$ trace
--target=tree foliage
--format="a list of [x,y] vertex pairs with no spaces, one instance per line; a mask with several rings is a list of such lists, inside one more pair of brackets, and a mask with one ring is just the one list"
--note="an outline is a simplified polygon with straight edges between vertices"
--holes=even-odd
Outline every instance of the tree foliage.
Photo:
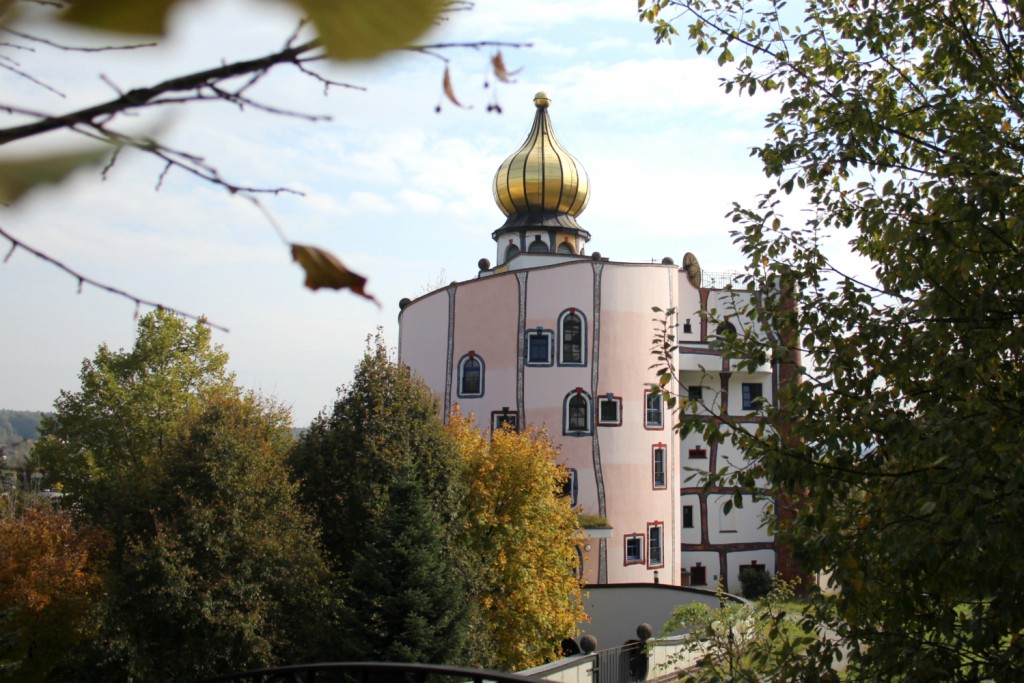
[[167,312],[157,311],[142,317],[134,349],[115,352],[103,347],[83,365],[81,390],[61,392],[54,415],[43,422],[39,458],[63,484],[72,509],[110,535],[112,548],[97,636],[69,654],[60,671],[64,680],[189,680],[218,673],[326,657],[326,641],[337,619],[337,600],[331,596],[329,571],[312,520],[300,510],[285,462],[293,443],[287,411],[257,396],[241,394],[225,369],[227,355],[210,344],[210,330],[200,323],[191,326]]
[[467,595],[470,570],[458,545],[457,514],[464,490],[456,445],[442,425],[438,404],[426,386],[390,358],[379,334],[357,367],[351,384],[341,389],[333,407],[316,418],[296,448],[291,463],[301,482],[301,499],[320,521],[324,542],[340,580],[348,627],[343,640],[347,656],[370,660],[462,663],[471,610]]
[[141,317],[133,349],[113,351],[102,344],[92,359],[83,360],[79,391],[63,390],[55,402],[55,413],[42,418],[40,439],[32,455],[47,472],[50,483],[62,485],[66,494],[93,520],[127,527],[126,520],[141,510],[122,510],[117,488],[132,480],[143,482],[152,468],[153,460],[173,444],[175,438],[213,395],[236,393],[233,375],[226,371],[227,354],[211,343],[211,330],[200,322],[190,325],[176,315],[158,310]]
[[[1024,576],[1019,567],[1019,520],[1024,512],[1022,455],[1024,268],[1024,20],[1018,5],[977,1],[857,3],[812,0],[790,9],[782,2],[641,0],[641,18],[653,22],[659,39],[670,39],[683,20],[698,52],[715,54],[730,70],[724,79],[726,91],[774,93],[781,103],[767,118],[768,140],[753,151],[774,185],[755,207],[735,207],[738,243],[749,260],[749,284],[761,297],[751,312],[773,335],[760,339],[743,335],[723,346],[735,357],[780,363],[799,380],[779,388],[779,403],[762,406],[762,414],[781,428],[776,433],[732,431],[749,456],[748,474],[803,499],[782,535],[809,571],[827,573],[836,595],[816,597],[811,616],[846,642],[854,673],[865,680],[1011,680],[1024,668]],[[844,272],[829,245],[845,243],[872,271],[863,277]],[[822,641],[796,664],[826,672],[838,650]],[[812,210],[795,218],[784,214],[779,199],[791,192],[808,199]],[[683,432],[718,424],[682,421]],[[801,345],[804,363],[795,365],[790,346]]]
[[0,680],[43,681],[63,659],[70,648],[94,635],[96,627],[95,610],[102,597],[104,561],[109,550],[109,538],[102,532],[82,526],[74,521],[69,513],[60,510],[46,501],[27,500],[15,502],[17,491],[11,491],[0,500],[4,507],[0,512],[0,652],[7,665],[0,665]]
[[503,429],[493,432],[490,441],[473,426],[472,420],[456,414],[450,418],[448,430],[458,442],[469,488],[461,506],[464,541],[474,565],[480,569],[479,582],[473,593],[482,610],[480,627],[485,659],[476,664],[514,672],[558,658],[562,639],[575,637],[579,623],[587,620],[582,604],[577,548],[583,537],[569,499],[561,494],[568,473],[554,462],[557,453],[544,433]]

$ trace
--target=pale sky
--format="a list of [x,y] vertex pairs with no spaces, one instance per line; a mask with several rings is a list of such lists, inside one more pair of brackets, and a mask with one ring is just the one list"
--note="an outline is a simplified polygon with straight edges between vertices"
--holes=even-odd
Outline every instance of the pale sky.
[[[337,387],[349,381],[368,337],[380,325],[390,346],[397,345],[398,300],[423,294],[431,284],[475,278],[479,258],[495,259],[491,234],[505,219],[491,197],[494,171],[522,143],[532,123],[534,93],[548,92],[553,127],[564,147],[582,162],[592,182],[591,201],[578,222],[593,235],[587,250],[620,261],[659,260],[694,252],[708,271],[741,269],[744,260],[732,241],[727,213],[733,200],[747,202],[769,186],[748,149],[764,140],[763,116],[775,102],[723,94],[714,59],[698,59],[684,38],[669,46],[655,46],[649,27],[635,19],[636,0],[478,0],[475,10],[454,16],[430,41],[496,40],[533,43],[533,48],[503,50],[508,69],[522,69],[515,82],[496,89],[503,114],[487,113],[490,50],[449,50],[454,90],[469,110],[444,103],[441,115],[433,111],[441,96],[442,61],[404,52],[375,63],[323,69],[330,77],[366,87],[368,91],[334,90],[325,98],[320,85],[286,68],[279,69],[252,94],[281,108],[333,117],[319,124],[211,103],[139,118],[138,130],[158,131],[170,145],[200,155],[238,185],[289,186],[306,194],[263,199],[291,241],[323,245],[364,276],[381,307],[346,292],[311,292],[302,285],[303,274],[264,217],[251,204],[173,170],[156,192],[161,165],[138,153],[127,153],[102,181],[97,170],[85,170],[61,186],[39,189],[15,208],[0,209],[2,228],[88,276],[174,308],[205,315],[232,331],[213,335],[229,354],[239,383],[291,405],[296,425],[305,425],[335,398]],[[102,342],[113,348],[131,347],[135,332],[134,303],[89,287],[77,294],[77,281],[22,250],[0,265],[0,409],[48,410],[61,389],[77,390],[80,365]],[[62,54],[40,47],[35,54],[18,54],[24,68],[66,95],[63,99],[1,71],[3,98],[58,114],[111,96],[99,73],[124,90],[183,72],[274,51],[285,42],[297,20],[285,6],[258,0],[219,0],[191,4],[178,14],[168,47],[119,55]],[[66,34],[65,41],[83,43],[87,37]]]

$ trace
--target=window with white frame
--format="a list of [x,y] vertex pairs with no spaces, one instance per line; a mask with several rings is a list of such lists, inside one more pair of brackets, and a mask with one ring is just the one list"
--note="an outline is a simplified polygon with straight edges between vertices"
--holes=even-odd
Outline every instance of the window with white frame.
[[586,358],[585,354],[586,340],[586,322],[582,313],[575,308],[571,308],[561,314],[559,320],[559,356],[558,361],[560,365],[585,365]]
[[650,429],[659,429],[663,428],[663,403],[661,391],[653,388],[645,391],[645,428]]
[[648,537],[648,558],[647,563],[650,568],[664,566],[663,552],[664,542],[663,536],[664,532],[664,526],[662,522],[654,522],[647,525]]
[[461,398],[470,398],[484,396],[484,362],[474,351],[470,351],[460,359],[458,367],[458,378],[457,395]]
[[621,397],[615,396],[610,393],[598,397],[598,406],[597,417],[599,426],[620,426],[622,422]]
[[553,364],[553,332],[539,327],[528,331],[527,330],[525,344],[525,363],[528,365],[534,365],[549,366]]
[[742,410],[756,410],[758,401],[762,396],[763,388],[761,383],[742,383]]
[[518,431],[518,415],[517,411],[510,411],[507,407],[503,407],[502,411],[493,411],[491,414],[491,426],[493,432],[504,428],[514,431]]
[[624,537],[624,565],[644,563],[644,551],[645,539],[643,534],[633,533]]
[[654,489],[663,489],[667,488],[667,451],[665,445],[659,443],[652,447],[652,484]]
[[565,397],[563,409],[563,431],[565,435],[577,436],[588,435],[592,433],[592,405],[590,396],[581,388],[577,388]]

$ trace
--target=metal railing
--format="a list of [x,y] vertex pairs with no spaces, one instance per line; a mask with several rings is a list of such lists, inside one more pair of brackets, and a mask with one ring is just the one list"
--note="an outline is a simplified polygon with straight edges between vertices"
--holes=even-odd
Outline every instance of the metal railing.
[[197,683],[466,683],[536,683],[536,679],[523,676],[481,669],[424,664],[355,662],[351,663],[318,663],[286,666],[224,675],[203,679]]

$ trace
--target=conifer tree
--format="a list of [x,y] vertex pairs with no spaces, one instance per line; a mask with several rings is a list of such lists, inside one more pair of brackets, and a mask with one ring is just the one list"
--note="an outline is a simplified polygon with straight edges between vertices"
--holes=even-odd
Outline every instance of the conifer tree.
[[293,455],[293,468],[301,479],[301,499],[320,521],[325,544],[341,584],[348,627],[343,640],[347,656],[373,660],[442,663],[461,663],[472,609],[467,598],[468,569],[458,545],[457,513],[463,487],[457,448],[441,422],[439,406],[426,386],[389,358],[380,335],[370,343],[350,385],[342,388],[331,411],[321,413],[301,439]]

